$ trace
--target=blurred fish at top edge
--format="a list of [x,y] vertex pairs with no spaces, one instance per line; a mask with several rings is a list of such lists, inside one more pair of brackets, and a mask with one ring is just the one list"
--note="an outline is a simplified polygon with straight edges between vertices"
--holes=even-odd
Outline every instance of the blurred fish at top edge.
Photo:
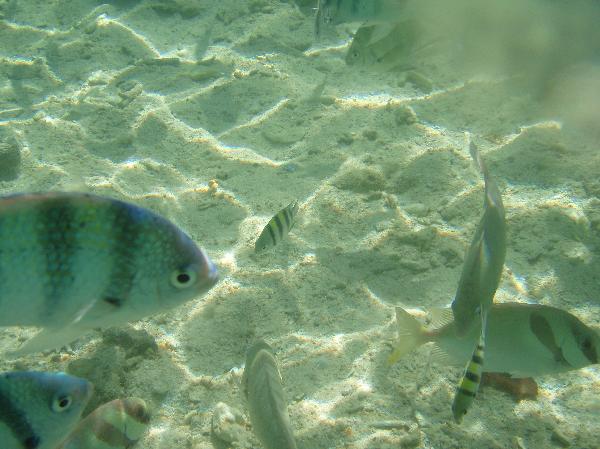
[[90,194],[54,192],[23,194],[0,197],[0,271],[2,278],[0,285],[0,326],[36,326],[44,329],[12,355],[60,347],[94,328],[118,325],[171,309],[203,294],[215,285],[218,279],[216,268],[206,254],[180,229],[170,221],[144,208],[119,200]]
[[319,39],[326,28],[342,23],[361,22],[369,21],[372,22],[381,22],[396,21],[400,19],[402,15],[402,8],[406,0],[318,0],[315,18],[315,36]]
[[0,374],[0,448],[5,449],[54,449],[76,425],[93,392],[92,384],[83,379],[62,373],[37,372],[33,371],[15,371]]

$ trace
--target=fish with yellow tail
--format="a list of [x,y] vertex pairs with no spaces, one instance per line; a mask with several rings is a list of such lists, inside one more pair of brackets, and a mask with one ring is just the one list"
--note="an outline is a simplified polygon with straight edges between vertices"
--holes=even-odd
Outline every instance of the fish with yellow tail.
[[253,430],[265,449],[297,449],[290,422],[283,390],[281,376],[272,349],[266,342],[259,340],[247,352],[246,362],[242,380],[243,391],[246,398]]
[[298,202],[294,201],[274,215],[269,221],[262,231],[255,243],[255,252],[259,253],[276,245],[285,237],[294,226],[299,207]]
[[77,423],[93,392],[93,386],[86,380],[62,373],[23,371],[0,373],[0,448],[5,449],[54,449]]
[[460,424],[464,416],[472,404],[476,396],[482,379],[484,358],[485,344],[484,330],[486,326],[484,322],[480,336],[474,351],[466,367],[463,375],[455,393],[452,405],[452,411],[455,422]]
[[[530,377],[564,372],[579,369],[599,362],[600,348],[600,337],[597,331],[589,327],[569,312],[551,306],[521,303],[503,303],[492,305],[487,316],[485,343],[486,359],[482,371],[508,373],[516,377]],[[481,336],[481,325],[473,326],[465,336],[459,336],[450,311],[446,309],[445,316],[439,320],[440,325],[433,329],[427,329],[413,316],[398,306],[396,312],[398,340],[394,351],[387,361],[392,364],[420,345],[431,342],[435,345],[434,356],[441,362],[460,367],[471,356],[474,348]]]
[[17,194],[0,198],[0,326],[36,326],[44,329],[18,350],[15,355],[60,347],[94,328],[118,325],[171,309],[201,295],[214,286],[218,278],[216,268],[205,253],[176,225],[151,211],[120,200],[83,193],[55,193]]
[[506,253],[506,233],[505,212],[500,192],[496,184],[489,174],[487,169],[475,145],[471,141],[470,152],[472,157],[484,177],[485,187],[484,212],[466,255],[456,294],[451,306],[458,335],[465,335],[468,330],[479,323],[481,316],[486,314],[492,305],[494,296],[500,281]]
[[114,400],[99,407],[82,420],[63,442],[55,449],[127,449],[132,447],[144,434],[150,421],[150,417],[147,406],[144,400],[134,397]]

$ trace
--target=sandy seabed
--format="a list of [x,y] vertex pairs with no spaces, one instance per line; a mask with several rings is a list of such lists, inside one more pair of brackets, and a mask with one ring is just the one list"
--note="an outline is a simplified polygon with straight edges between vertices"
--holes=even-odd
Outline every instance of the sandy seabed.
[[[341,25],[334,45],[314,45],[312,17],[294,4],[272,0],[177,1],[17,1],[0,1],[0,135],[5,138],[0,161],[0,192],[82,190],[129,200],[165,215],[186,230],[218,264],[222,280],[206,297],[124,329],[86,335],[66,351],[0,361],[1,369],[64,370],[89,377],[96,385],[95,405],[117,397],[138,396],[150,403],[153,415],[149,431],[136,448],[184,448],[259,447],[249,429],[239,385],[247,347],[260,336],[273,345],[280,365],[298,448],[543,448],[560,446],[561,436],[578,448],[599,448],[600,372],[597,367],[539,378],[539,398],[516,403],[505,393],[484,387],[462,426],[453,424],[450,405],[462,369],[429,363],[429,349],[421,348],[390,368],[385,364],[394,338],[393,306],[424,310],[449,304],[454,294],[466,249],[482,212],[483,183],[468,154],[468,138],[476,142],[502,192],[507,212],[509,249],[497,301],[533,301],[568,309],[589,325],[600,327],[600,256],[600,188],[597,140],[542,113],[532,96],[510,83],[480,79],[467,82],[430,66],[431,92],[420,83],[407,82],[398,72],[373,71],[344,64],[349,35]],[[295,199],[301,202],[298,222],[288,238],[270,252],[254,256],[253,243],[270,216]],[[238,442],[210,441],[211,416],[218,401],[242,411]],[[14,350],[34,330],[11,328],[0,333],[0,346]]]

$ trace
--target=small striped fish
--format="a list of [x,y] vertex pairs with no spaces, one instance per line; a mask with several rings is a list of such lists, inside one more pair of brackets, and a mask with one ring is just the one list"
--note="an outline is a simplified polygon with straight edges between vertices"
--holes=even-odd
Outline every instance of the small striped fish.
[[467,252],[456,294],[452,304],[452,309],[458,336],[465,335],[479,318],[482,311],[485,316],[492,305],[494,296],[500,281],[506,253],[506,232],[505,213],[500,192],[496,184],[490,176],[473,142],[470,145],[471,155],[484,177],[485,187],[484,213],[479,223],[473,239]]
[[74,428],[93,392],[93,387],[88,381],[61,373],[52,373],[24,371],[0,373],[0,448],[5,449],[55,449],[56,445]]
[[16,353],[19,354],[59,347],[73,340],[93,328],[121,324],[172,308],[204,293],[217,282],[216,268],[206,255],[187,235],[168,220],[146,209],[118,200],[82,193],[37,193],[14,195],[0,198],[0,326],[35,326],[45,328]]
[[483,370],[485,346],[486,317],[482,314],[482,326],[479,339],[474,351],[466,367],[462,378],[456,391],[452,406],[452,410],[455,422],[460,424],[464,416],[472,404],[477,394],[481,381]]
[[272,217],[263,230],[255,243],[255,252],[260,252],[272,247],[281,241],[285,235],[287,235],[294,225],[299,206],[296,200],[287,206]]
[[57,449],[127,449],[132,447],[146,431],[150,418],[145,401],[138,398],[127,398],[114,400],[99,407],[81,421]]
[[243,390],[248,403],[249,413],[254,432],[265,449],[296,449],[296,445],[289,419],[281,381],[281,376],[272,349],[266,342],[260,340],[248,349],[245,367],[242,379]]

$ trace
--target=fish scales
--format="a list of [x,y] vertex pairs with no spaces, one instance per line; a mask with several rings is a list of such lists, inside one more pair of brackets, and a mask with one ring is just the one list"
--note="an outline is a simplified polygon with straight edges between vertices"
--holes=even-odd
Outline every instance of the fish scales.
[[[0,198],[0,238],[0,326],[36,326],[54,330],[55,342],[47,334],[32,342],[32,350],[44,349],[42,339],[47,339],[50,348],[66,343],[90,328],[121,324],[170,308],[205,292],[217,282],[217,274],[213,264],[191,239],[169,221],[150,211],[122,201],[83,193],[46,193],[42,194],[23,194]],[[16,301],[21,307],[13,307]]]
[[296,444],[290,424],[279,370],[271,347],[261,339],[248,350],[244,372],[242,380],[243,390],[248,403],[249,413],[254,432],[263,445],[265,449],[296,449]]
[[260,252],[272,247],[279,243],[289,232],[293,227],[295,223],[295,218],[297,214],[299,206],[296,200],[294,201],[274,215],[269,221],[262,231],[255,243],[255,252]]
[[0,439],[2,449],[54,449],[75,426],[92,394],[93,386],[85,380],[61,373],[18,371],[0,374]]

